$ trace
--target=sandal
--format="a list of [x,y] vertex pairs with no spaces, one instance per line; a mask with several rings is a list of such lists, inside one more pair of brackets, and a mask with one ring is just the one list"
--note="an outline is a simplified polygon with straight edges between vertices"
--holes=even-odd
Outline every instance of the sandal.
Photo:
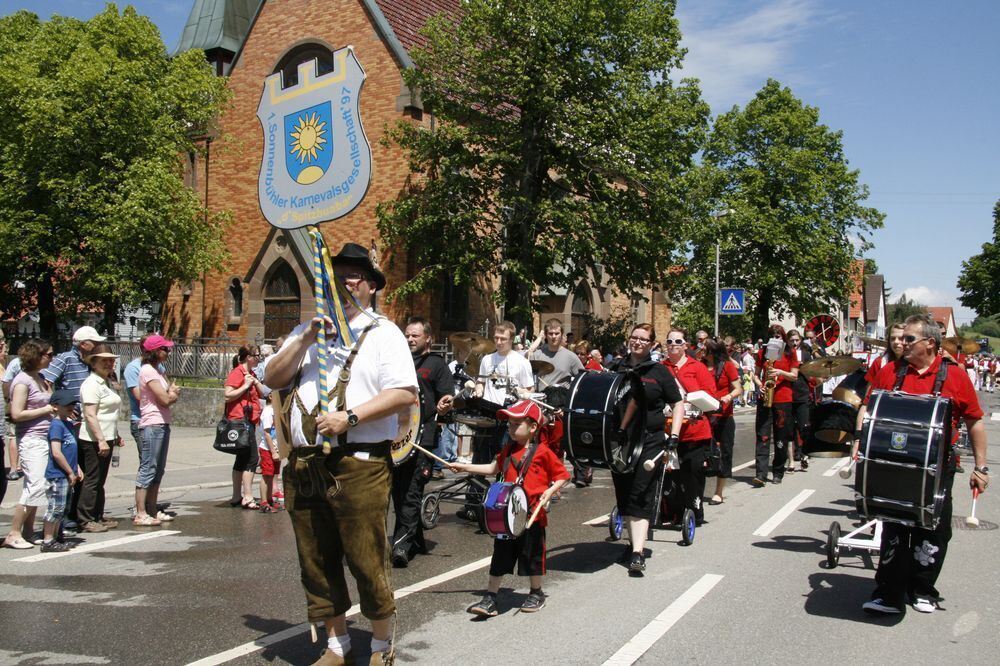
[[4,539],[0,547],[15,549],[30,549],[34,547],[34,544],[22,538],[15,539]]
[[711,498],[708,503],[711,505],[720,505],[724,502],[724,498],[720,496],[716,495]]
[[143,516],[137,516],[133,518],[133,524],[136,526],[161,526],[161,521],[154,517],[147,514]]
[[246,510],[260,510],[260,505],[254,499],[250,499],[252,500],[242,502],[242,508]]

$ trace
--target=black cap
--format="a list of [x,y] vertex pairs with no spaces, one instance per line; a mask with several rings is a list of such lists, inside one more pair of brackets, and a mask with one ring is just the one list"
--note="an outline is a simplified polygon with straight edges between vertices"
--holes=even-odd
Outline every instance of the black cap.
[[49,401],[51,405],[64,406],[74,406],[78,401],[78,393],[67,389],[60,389],[53,392]]
[[331,257],[331,264],[334,265],[340,264],[357,266],[367,271],[372,275],[375,282],[377,290],[382,290],[386,284],[386,280],[384,274],[372,263],[369,251],[359,244],[353,243],[346,243],[337,255]]

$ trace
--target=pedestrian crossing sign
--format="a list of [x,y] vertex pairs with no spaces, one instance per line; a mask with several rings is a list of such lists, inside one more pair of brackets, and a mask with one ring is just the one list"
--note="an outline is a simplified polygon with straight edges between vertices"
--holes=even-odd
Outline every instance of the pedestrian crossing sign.
[[720,290],[720,313],[726,315],[741,315],[745,314],[745,289],[724,288]]

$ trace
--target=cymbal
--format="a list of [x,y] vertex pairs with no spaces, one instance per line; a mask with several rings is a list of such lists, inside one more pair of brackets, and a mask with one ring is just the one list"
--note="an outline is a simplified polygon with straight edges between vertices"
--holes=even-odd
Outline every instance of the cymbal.
[[960,352],[964,354],[973,354],[981,352],[980,344],[974,340],[957,336],[942,339],[942,347],[950,353],[954,355]]
[[489,340],[473,332],[457,332],[452,334],[448,338],[449,342],[454,346],[464,347],[468,347],[484,341],[488,341]]
[[496,351],[495,344],[490,340],[477,336],[478,340],[471,345],[466,361],[466,366],[468,374],[475,376],[479,374],[480,365],[483,357]]
[[884,348],[888,348],[888,344],[887,341],[872,337],[860,335],[858,339],[867,344]]
[[530,363],[532,369],[532,373],[536,375],[545,375],[554,371],[554,365],[548,361],[542,360],[531,360]]
[[801,365],[799,369],[800,373],[808,377],[825,379],[830,377],[849,374],[860,368],[862,364],[861,361],[850,356],[831,356],[813,360]]

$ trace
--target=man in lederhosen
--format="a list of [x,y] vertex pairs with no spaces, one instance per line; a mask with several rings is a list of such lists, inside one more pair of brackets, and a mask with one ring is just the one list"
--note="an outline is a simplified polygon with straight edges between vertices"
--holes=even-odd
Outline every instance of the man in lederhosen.
[[[398,431],[398,413],[416,401],[417,379],[406,341],[400,329],[371,308],[374,292],[385,287],[385,276],[373,265],[365,248],[350,242],[331,260],[335,278],[342,281],[361,309],[352,302],[345,304],[346,315],[357,342],[353,345],[339,345],[330,321],[317,318],[296,327],[267,368],[264,382],[272,388],[283,387],[278,420],[281,440],[293,447],[283,473],[286,505],[295,533],[309,622],[325,622],[329,646],[315,663],[324,666],[355,663],[345,618],[351,602],[344,572],[344,559],[356,579],[361,612],[372,624],[371,664],[391,663],[390,629],[395,607],[389,572],[389,552],[386,524],[392,469],[390,446]],[[327,329],[327,360],[332,386],[329,412],[319,413],[319,383],[316,338],[321,325]],[[323,452],[323,434],[333,439],[330,453]]]
[[[409,459],[394,468],[392,487],[392,496],[395,515],[395,527],[392,539],[392,562],[395,567],[406,567],[415,553],[427,553],[420,517],[424,488],[430,478],[433,462],[422,452],[416,451]],[[438,401],[444,396],[454,394],[455,381],[443,357],[430,351],[432,332],[430,323],[422,317],[411,317],[407,322],[405,335],[412,357],[421,394],[420,410],[422,429],[419,443],[425,450],[434,451],[437,439],[438,427],[435,419]]]

